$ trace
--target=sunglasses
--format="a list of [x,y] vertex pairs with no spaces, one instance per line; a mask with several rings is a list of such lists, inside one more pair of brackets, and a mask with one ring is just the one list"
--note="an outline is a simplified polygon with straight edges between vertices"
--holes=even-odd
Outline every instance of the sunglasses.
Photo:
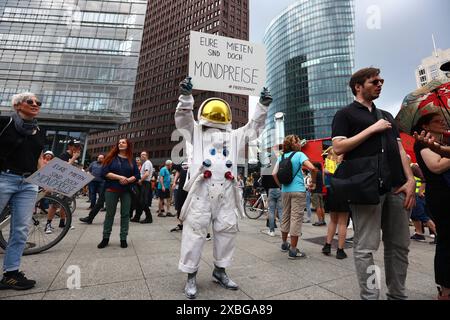
[[41,107],[42,103],[39,101],[34,102],[32,99],[29,99],[25,101],[28,105],[33,106],[35,104],[39,107]]
[[372,84],[374,85],[377,86],[380,84],[383,85],[385,80],[383,79],[378,79],[368,82]]

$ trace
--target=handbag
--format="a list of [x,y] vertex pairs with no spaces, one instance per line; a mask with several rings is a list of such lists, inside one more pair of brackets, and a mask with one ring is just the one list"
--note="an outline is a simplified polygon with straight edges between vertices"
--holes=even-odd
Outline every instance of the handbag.
[[[376,205],[380,203],[380,195],[386,193],[391,189],[389,175],[389,166],[384,166],[383,163],[386,163],[385,153],[386,147],[386,142],[385,133],[381,133],[382,147],[382,152],[376,155],[349,160],[345,160],[339,165],[330,181],[332,192],[338,197],[347,200],[350,204],[371,205]],[[377,121],[383,118],[381,111],[377,109]]]
[[128,186],[130,188],[128,188],[130,193],[134,196],[137,196],[139,192],[138,191],[138,186],[134,183]]

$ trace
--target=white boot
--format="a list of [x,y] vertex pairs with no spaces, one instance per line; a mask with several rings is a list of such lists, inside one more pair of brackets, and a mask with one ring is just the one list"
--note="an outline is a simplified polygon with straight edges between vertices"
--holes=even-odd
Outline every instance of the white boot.
[[188,278],[186,283],[184,291],[187,298],[190,299],[194,299],[197,297],[197,293],[196,276],[197,272],[192,273],[188,274]]
[[216,282],[217,282],[223,287],[227,289],[233,290],[237,290],[238,289],[238,285],[231,280],[228,276],[225,271],[225,268],[219,268],[216,265],[212,275]]

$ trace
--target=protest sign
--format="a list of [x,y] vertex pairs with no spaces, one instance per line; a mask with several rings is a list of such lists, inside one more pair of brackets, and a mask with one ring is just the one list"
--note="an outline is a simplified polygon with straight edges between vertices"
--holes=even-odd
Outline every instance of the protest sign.
[[37,185],[45,189],[53,191],[70,197],[72,196],[92,180],[94,179],[94,176],[79,169],[69,163],[57,158],[54,158],[46,165],[25,180],[26,182]]
[[260,92],[265,85],[266,77],[265,59],[266,55],[264,46],[246,41],[203,33],[191,31],[190,40],[189,76],[191,76],[195,89],[253,96],[259,96]]

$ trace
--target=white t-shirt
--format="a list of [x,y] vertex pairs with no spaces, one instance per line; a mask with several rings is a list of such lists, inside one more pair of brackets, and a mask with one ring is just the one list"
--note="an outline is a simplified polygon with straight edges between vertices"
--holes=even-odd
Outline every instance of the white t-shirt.
[[141,178],[142,178],[147,170],[149,173],[148,177],[143,181],[149,181],[150,183],[153,172],[154,171],[153,166],[150,160],[146,160],[142,166],[140,172]]

